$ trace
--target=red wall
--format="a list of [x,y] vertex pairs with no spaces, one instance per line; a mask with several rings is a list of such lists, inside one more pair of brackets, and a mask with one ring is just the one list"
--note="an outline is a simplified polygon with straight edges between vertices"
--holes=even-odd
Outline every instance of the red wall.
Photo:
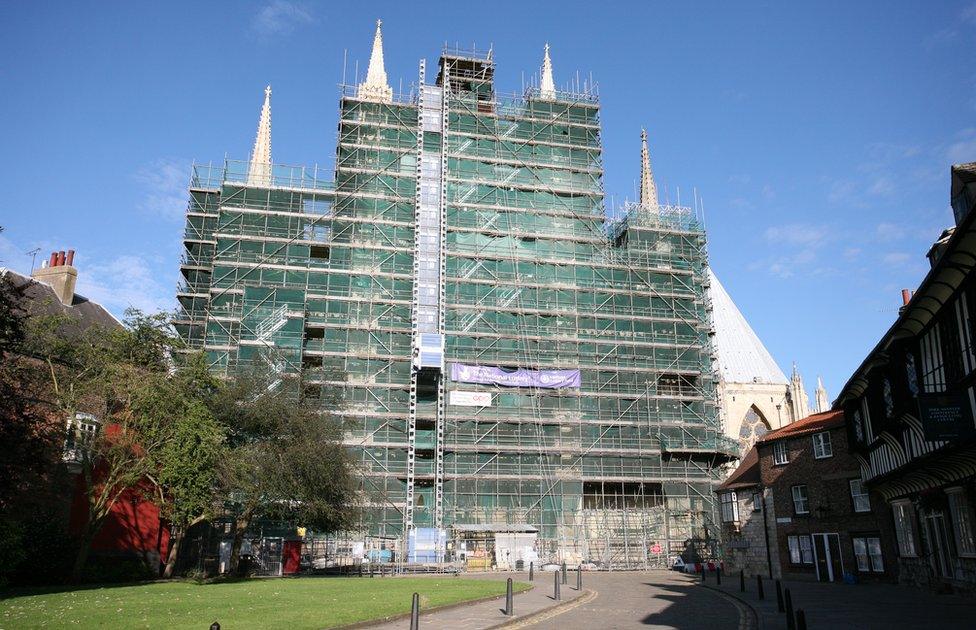
[[[92,545],[92,551],[115,552],[130,552],[134,554],[159,553],[160,558],[164,559],[169,543],[169,529],[166,523],[160,523],[158,506],[146,499],[149,488],[147,483],[144,488],[131,488],[124,491],[116,502],[95,538]],[[70,530],[74,533],[80,533],[87,521],[87,509],[83,479],[79,474],[73,500],[70,521]]]

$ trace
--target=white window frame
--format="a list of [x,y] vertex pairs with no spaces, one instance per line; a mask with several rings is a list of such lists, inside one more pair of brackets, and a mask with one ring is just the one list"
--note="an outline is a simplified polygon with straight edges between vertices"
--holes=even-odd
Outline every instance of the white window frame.
[[807,486],[806,484],[798,484],[791,487],[791,492],[793,503],[794,514],[799,515],[810,514],[809,505],[809,496]]
[[814,455],[815,459],[824,459],[833,457],[831,439],[828,431],[813,434],[812,438]]
[[813,549],[812,541],[809,535],[789,535],[787,539],[791,565],[810,565],[814,564]]
[[101,422],[96,416],[78,411],[73,418],[68,418],[66,425],[66,431],[62,459],[68,463],[81,463],[101,430]]
[[914,509],[910,501],[905,500],[901,501],[895,501],[891,503],[892,508],[899,553],[900,557],[918,557],[917,552],[917,545],[915,537],[916,525],[914,519]]
[[722,521],[726,523],[739,523],[738,502],[737,493],[734,491],[722,493],[720,500],[722,512]]
[[[863,481],[859,478],[849,480],[849,484],[853,508],[854,513],[866,513],[871,511],[870,497],[868,491],[864,488]],[[861,492],[856,492],[857,488]]]
[[783,465],[789,463],[789,455],[786,440],[778,441],[773,444],[773,461],[774,465]]
[[[859,535],[861,536],[852,536],[852,544],[857,568],[859,572],[866,573],[884,573],[884,564],[883,555],[880,543],[880,538],[877,536]],[[859,542],[863,546],[859,553]],[[872,542],[877,546],[872,548]],[[876,549],[877,553],[872,553]]]
[[976,557],[976,532],[974,532],[974,524],[973,509],[965,490],[963,487],[952,487],[945,490],[948,499],[950,516],[957,554],[963,557]]
[[763,496],[762,491],[757,490],[752,493],[752,512],[761,512],[763,508]]

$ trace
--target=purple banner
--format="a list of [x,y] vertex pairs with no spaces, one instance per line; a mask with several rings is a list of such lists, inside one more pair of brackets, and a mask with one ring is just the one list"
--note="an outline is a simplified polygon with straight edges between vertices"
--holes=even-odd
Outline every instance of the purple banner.
[[536,370],[518,369],[514,371],[507,371],[497,367],[451,363],[451,379],[456,382],[490,384],[513,387],[566,388],[581,388],[581,375],[579,370]]

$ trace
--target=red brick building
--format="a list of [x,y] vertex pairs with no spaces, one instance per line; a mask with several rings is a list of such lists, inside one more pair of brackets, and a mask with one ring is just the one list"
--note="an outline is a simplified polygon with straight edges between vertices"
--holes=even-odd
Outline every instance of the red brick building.
[[718,490],[721,509],[726,568],[731,571],[743,570],[779,578],[842,581],[847,574],[862,580],[893,580],[895,542],[890,520],[879,516],[882,505],[878,498],[868,493],[862,482],[859,463],[848,451],[846,423],[842,410],[812,415],[763,436],[743,460],[742,464]]

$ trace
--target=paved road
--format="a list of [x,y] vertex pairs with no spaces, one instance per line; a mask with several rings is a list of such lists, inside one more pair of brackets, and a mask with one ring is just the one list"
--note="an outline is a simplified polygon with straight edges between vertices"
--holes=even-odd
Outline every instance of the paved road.
[[666,571],[646,572],[584,573],[584,589],[597,592],[595,598],[545,620],[523,627],[544,630],[603,630],[637,628],[647,629],[716,630],[739,630],[754,629],[756,625],[751,610],[726,595],[700,586],[694,577]]
[[[788,581],[781,584],[790,590],[794,608],[805,611],[808,628],[838,630],[927,630],[965,628],[976,628],[976,603],[972,598],[950,595],[940,595],[918,588],[889,584],[874,584],[870,583],[854,585]],[[765,630],[783,630],[787,628],[785,614],[777,612],[774,582],[765,580],[765,600],[759,600],[755,578],[746,580],[746,593],[740,593],[738,576],[729,576],[720,588],[729,594],[743,599],[756,608],[762,617]],[[710,575],[708,582],[710,588],[718,588]]]

